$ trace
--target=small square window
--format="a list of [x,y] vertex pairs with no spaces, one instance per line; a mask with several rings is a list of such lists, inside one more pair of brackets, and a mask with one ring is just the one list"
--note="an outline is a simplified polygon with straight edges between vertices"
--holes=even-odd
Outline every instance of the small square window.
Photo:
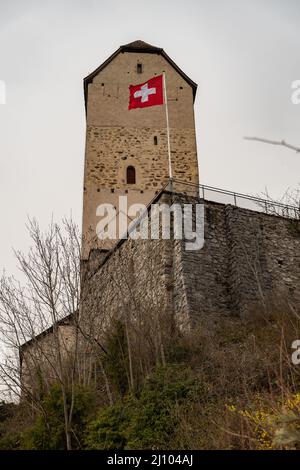
[[143,65],[140,63],[138,63],[137,66],[137,73],[140,74],[143,72]]

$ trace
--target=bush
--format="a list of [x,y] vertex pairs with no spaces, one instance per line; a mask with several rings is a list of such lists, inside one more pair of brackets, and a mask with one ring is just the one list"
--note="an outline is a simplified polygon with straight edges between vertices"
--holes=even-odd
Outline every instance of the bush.
[[[50,450],[56,449],[61,450],[66,449],[66,444],[64,420],[63,398],[61,389],[59,385],[53,385],[49,393],[43,399],[41,403],[45,413],[37,416],[34,425],[25,430],[22,434],[21,439],[21,447],[25,449]],[[75,393],[72,426],[73,448],[80,448],[81,444],[83,431],[93,406],[93,391],[87,388],[76,386]],[[67,398],[70,405],[71,395],[68,391]]]
[[20,449],[20,443],[21,437],[20,433],[16,432],[7,432],[1,429],[0,434],[1,432],[0,443],[0,450],[16,450]]
[[[165,366],[153,366],[152,355],[146,366],[139,369],[137,362],[133,361],[134,387],[130,387],[128,358],[123,325],[117,323],[107,338],[105,345],[107,353],[102,360],[110,393],[109,398],[113,405],[103,407],[103,380],[98,391],[76,386],[74,414],[72,429],[73,448],[79,448],[107,450],[136,449],[242,449],[299,448],[300,384],[299,373],[291,363],[289,350],[292,339],[299,337],[300,326],[290,316],[274,312],[272,316],[255,316],[242,320],[229,317],[204,319],[198,328],[185,335],[174,334],[172,345],[165,349],[165,357],[169,363]],[[15,416],[9,425],[12,408],[5,406],[0,411],[0,449],[65,449],[65,437],[62,391],[56,384],[40,401],[46,414],[27,419],[33,409],[26,403],[27,416]]]
[[105,345],[107,353],[102,359],[105,370],[110,379],[111,384],[115,387],[117,394],[124,396],[128,390],[129,386],[128,379],[128,350],[126,344],[125,331],[124,326],[121,322],[117,321],[113,323],[110,331],[107,335]]
[[124,449],[127,439],[127,432],[130,421],[130,407],[129,403],[118,403],[113,406],[110,406],[100,410],[96,419],[91,422],[87,427],[85,441],[86,449],[109,450],[115,449],[117,450]]
[[124,401],[101,410],[96,419],[88,425],[85,441],[86,447],[90,449],[142,449],[167,448],[178,420],[177,410],[185,400],[195,400],[203,391],[197,382],[196,378],[189,368],[177,365],[169,365],[165,367],[158,367],[149,377],[146,381],[139,397],[128,395]]

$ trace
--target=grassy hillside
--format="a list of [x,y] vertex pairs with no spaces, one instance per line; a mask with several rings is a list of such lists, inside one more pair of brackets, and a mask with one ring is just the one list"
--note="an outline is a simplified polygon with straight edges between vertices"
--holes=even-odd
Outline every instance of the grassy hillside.
[[[255,312],[246,320],[231,318],[211,318],[204,321],[192,332],[184,336],[174,331],[172,336],[165,339],[163,361],[142,351],[129,357],[128,351],[137,351],[133,338],[129,349],[124,325],[117,322],[106,339],[106,349],[101,356],[94,382],[87,387],[81,385],[76,388],[72,429],[72,448],[87,449],[287,449],[300,448],[300,366],[293,365],[291,359],[291,343],[300,337],[299,321],[295,313],[285,314],[281,312],[266,316]],[[8,412],[1,413],[0,444],[1,449],[62,449],[66,447],[63,420],[63,411],[61,391],[58,384],[54,384],[50,391],[41,395],[40,411],[34,411],[29,402],[7,408]]]

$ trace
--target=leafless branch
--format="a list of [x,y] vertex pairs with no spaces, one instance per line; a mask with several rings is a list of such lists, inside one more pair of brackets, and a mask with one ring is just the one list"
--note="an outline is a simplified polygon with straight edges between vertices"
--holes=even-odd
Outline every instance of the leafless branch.
[[272,140],[256,137],[246,137],[248,136],[244,137],[245,140],[256,141],[268,144],[282,146],[290,149],[295,151],[296,153],[300,153],[300,147],[298,147],[291,145],[287,143],[283,140],[279,141]]

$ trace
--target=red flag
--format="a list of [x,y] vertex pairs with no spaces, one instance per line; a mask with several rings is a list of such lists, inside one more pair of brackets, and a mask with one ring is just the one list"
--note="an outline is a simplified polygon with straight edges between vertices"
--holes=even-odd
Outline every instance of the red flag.
[[129,100],[129,104],[128,109],[141,108],[158,105],[162,105],[164,103],[163,92],[163,75],[159,75],[150,79],[146,82],[138,85],[130,85],[129,88],[130,93]]

